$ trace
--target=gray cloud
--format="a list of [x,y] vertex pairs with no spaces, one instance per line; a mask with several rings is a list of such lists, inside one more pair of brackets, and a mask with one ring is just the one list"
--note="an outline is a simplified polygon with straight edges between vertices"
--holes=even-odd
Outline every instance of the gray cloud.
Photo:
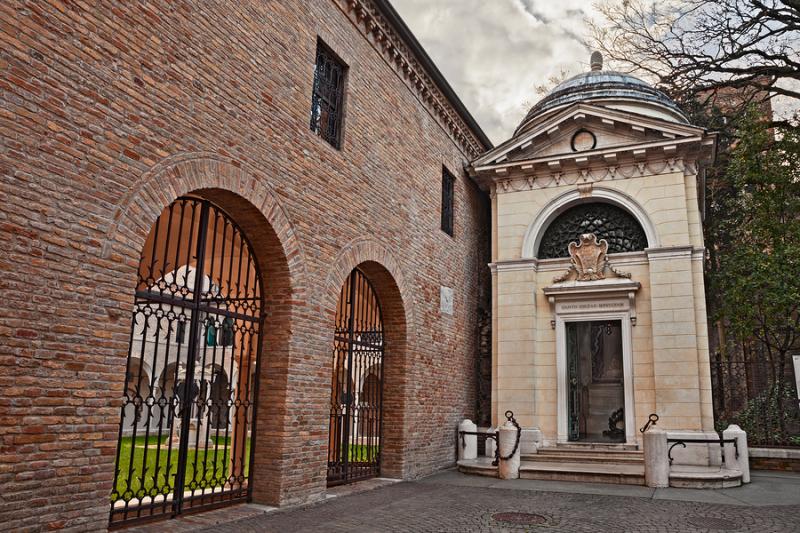
[[489,137],[497,144],[510,136],[531,105],[541,98],[534,89],[563,70],[573,74],[587,69],[589,53],[582,42],[586,0],[453,0],[392,0],[393,4]]
[[[589,52],[584,43],[587,30],[584,19],[598,15],[588,0],[390,0],[491,140],[497,144],[509,137],[527,111],[541,96],[535,90],[536,86],[550,85],[549,78],[576,74],[588,69]],[[783,98],[776,98],[773,103],[777,117],[788,118],[798,111],[798,102]]]

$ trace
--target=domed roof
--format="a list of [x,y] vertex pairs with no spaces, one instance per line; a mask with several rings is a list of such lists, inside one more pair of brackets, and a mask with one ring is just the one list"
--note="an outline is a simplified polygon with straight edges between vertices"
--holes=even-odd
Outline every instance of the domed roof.
[[689,122],[679,107],[664,93],[638,78],[629,74],[602,69],[602,56],[597,52],[593,52],[591,60],[592,70],[573,77],[559,84],[542,99],[532,107],[517,129],[518,132],[534,120],[570,104],[581,102],[590,102],[612,108],[621,109],[654,116],[681,123]]

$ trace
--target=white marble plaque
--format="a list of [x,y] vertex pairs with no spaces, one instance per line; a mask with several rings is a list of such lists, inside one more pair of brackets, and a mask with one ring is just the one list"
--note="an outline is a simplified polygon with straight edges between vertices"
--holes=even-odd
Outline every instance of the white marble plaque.
[[440,291],[440,313],[448,315],[453,315],[454,303],[454,292],[453,288],[441,286]]
[[793,355],[793,363],[794,367],[796,384],[797,396],[800,400],[800,355]]

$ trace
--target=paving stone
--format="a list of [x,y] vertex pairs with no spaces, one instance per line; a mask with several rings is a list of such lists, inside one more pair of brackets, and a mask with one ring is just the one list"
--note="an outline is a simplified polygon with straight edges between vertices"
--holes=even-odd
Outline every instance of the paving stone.
[[[692,502],[603,494],[588,494],[474,487],[456,483],[457,479],[449,475],[421,481],[397,483],[370,491],[337,498],[318,504],[261,515],[205,528],[207,532],[351,532],[478,532],[531,531],[554,532],[701,532],[728,531],[765,533],[800,531],[800,505],[782,506],[733,505],[716,503]],[[500,522],[491,517],[497,513],[531,513],[544,518],[542,523],[529,525]],[[793,487],[800,488],[800,478],[796,478]],[[695,497],[697,491],[689,491],[686,497]]]

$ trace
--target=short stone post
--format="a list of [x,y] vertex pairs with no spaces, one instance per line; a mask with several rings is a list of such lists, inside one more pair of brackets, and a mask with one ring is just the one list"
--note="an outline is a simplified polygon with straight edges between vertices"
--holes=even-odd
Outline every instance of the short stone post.
[[669,475],[670,467],[668,457],[667,433],[663,430],[655,427],[653,427],[643,433],[644,460],[645,466],[645,482],[648,487],[659,488],[669,487]]
[[477,425],[468,419],[464,419],[459,425],[458,447],[459,453],[459,460],[472,460],[477,459],[477,435],[461,435],[460,432],[466,432],[477,433]]
[[521,455],[532,455],[537,453],[542,440],[540,428],[536,427],[531,429],[523,429],[520,442],[520,449]]
[[[488,438],[488,436],[485,440],[485,457],[489,458],[494,459],[497,445],[495,438]],[[487,435],[496,436],[496,429],[490,427],[485,430]]]
[[[499,463],[499,477],[502,479],[515,479],[519,478],[520,461],[520,447],[518,444],[518,428],[509,420],[499,428],[499,434],[498,443],[500,460]],[[510,457],[507,459],[503,458]]]
[[[742,472],[742,483],[750,483],[749,460],[749,456],[746,432],[741,429],[738,425],[730,425],[723,432],[723,439],[736,439],[736,448],[731,444],[726,443],[724,446],[725,463],[727,468],[736,468]],[[738,450],[738,459],[736,456]]]

